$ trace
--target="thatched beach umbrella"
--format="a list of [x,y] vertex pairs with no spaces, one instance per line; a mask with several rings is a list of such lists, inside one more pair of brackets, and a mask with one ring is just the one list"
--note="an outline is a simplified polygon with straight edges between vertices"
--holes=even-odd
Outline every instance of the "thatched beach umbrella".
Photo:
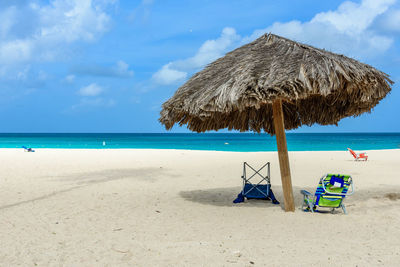
[[268,132],[276,135],[285,206],[285,211],[294,211],[294,203],[285,133],[285,129],[294,129],[303,125],[311,125],[315,123],[323,125],[336,124],[343,118],[350,116],[357,116],[372,109],[391,89],[392,82],[386,74],[370,66],[350,58],[306,45],[272,34],[266,34],[256,40],[233,51],[212,63],[189,79],[186,83],[177,90],[173,97],[164,103],[159,121],[169,130],[175,123],[186,124],[190,130],[198,132],[227,128],[242,131]]

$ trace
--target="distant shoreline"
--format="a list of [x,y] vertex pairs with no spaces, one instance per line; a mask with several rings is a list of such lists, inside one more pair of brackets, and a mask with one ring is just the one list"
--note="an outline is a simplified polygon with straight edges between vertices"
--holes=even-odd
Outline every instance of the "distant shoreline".
[[[132,134],[111,134],[101,133],[81,134],[77,133],[73,134],[49,134],[23,134],[0,134],[0,148],[20,148],[23,146],[38,149],[48,148],[51,149],[164,149],[191,150],[220,151],[245,152],[255,152],[276,151],[277,149],[275,137],[265,134],[241,133],[215,133],[197,134],[193,133],[183,134],[142,134],[138,133]],[[396,149],[400,149],[400,133],[337,133],[331,134],[325,133],[321,134],[313,133],[290,133],[286,136],[289,151],[342,151],[348,148],[355,150],[373,150]]]
[[[172,132],[0,132],[0,135],[8,135],[12,134],[19,135],[30,135],[28,134],[38,135],[42,134],[47,135],[78,135],[82,134],[93,135],[100,135],[104,134],[117,135],[217,135],[222,134],[233,135],[237,134],[242,135],[270,135],[264,132],[258,133],[249,131],[247,132],[235,132],[231,131],[227,132],[217,131],[215,132],[205,132],[201,133],[193,132],[176,132],[178,133]],[[400,134],[400,132],[286,132],[286,135],[319,134],[323,135],[324,134],[340,134],[338,135],[345,134]]]
[[[182,149],[173,149],[167,148],[163,149],[151,148],[34,148],[35,152],[25,152],[28,153],[35,153],[36,151],[47,151],[45,150],[52,151],[93,151],[97,150],[102,151],[158,151],[168,152],[169,151],[184,152],[202,152],[206,153],[206,152],[229,153],[277,153],[277,151],[231,151],[209,150]],[[295,153],[310,152],[314,153],[325,152],[344,152],[348,153],[348,150],[289,150],[288,153]],[[377,151],[375,152],[395,151],[399,151],[400,153],[400,148],[394,148],[392,149],[379,149],[363,150],[363,152],[370,152]],[[4,148],[0,147],[0,151],[22,151],[23,153],[24,148]]]

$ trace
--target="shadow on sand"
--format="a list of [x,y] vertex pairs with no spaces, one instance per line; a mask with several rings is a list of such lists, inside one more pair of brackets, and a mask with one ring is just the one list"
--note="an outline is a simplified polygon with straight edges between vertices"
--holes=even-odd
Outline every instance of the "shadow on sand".
[[[241,190],[241,187],[231,187],[227,188],[217,188],[201,190],[182,191],[178,194],[185,200],[207,205],[222,206],[229,207],[246,206],[262,208],[271,208],[277,206],[268,200],[257,200],[253,199],[247,200],[244,203],[234,204],[233,201]],[[381,186],[378,188],[356,190],[354,194],[346,199],[346,203],[350,204],[370,200],[368,199],[397,201],[400,200],[400,187],[386,186]],[[293,187],[293,190],[296,209],[301,208],[303,200],[302,194],[300,194],[300,190],[304,189],[312,193],[315,193],[315,188],[305,187]],[[284,210],[282,188],[276,186],[273,191],[277,199],[280,203],[279,206]]]
[[[283,200],[282,189],[278,188],[272,188],[275,195],[280,204],[276,205],[269,200],[252,199],[246,200],[242,203],[234,204],[233,201],[241,191],[241,187],[230,187],[228,188],[219,188],[202,190],[184,191],[179,192],[180,196],[186,200],[203,204],[207,205],[224,206],[228,207],[247,206],[262,208],[271,208],[279,206],[283,209]],[[294,194],[296,207],[300,207],[302,202],[302,196],[299,194]],[[294,187],[294,193],[301,189]]]
[[47,199],[61,194],[66,193],[93,185],[119,180],[127,179],[131,179],[149,182],[154,182],[158,179],[156,177],[161,175],[166,176],[173,178],[178,176],[175,174],[169,173],[168,170],[161,168],[139,168],[137,169],[112,169],[93,172],[66,175],[62,176],[50,176],[51,179],[62,182],[68,182],[68,184],[73,183],[73,185],[69,185],[68,188],[58,190],[54,190],[53,192],[34,198],[21,201],[1,206],[0,205],[0,210],[14,207],[33,202]]

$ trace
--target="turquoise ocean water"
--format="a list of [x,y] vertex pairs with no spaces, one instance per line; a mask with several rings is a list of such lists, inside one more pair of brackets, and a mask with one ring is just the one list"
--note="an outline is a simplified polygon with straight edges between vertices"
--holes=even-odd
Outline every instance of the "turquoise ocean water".
[[[46,148],[81,149],[124,149],[128,148],[139,149],[178,149],[201,150],[232,151],[276,151],[276,139],[266,134],[240,133],[207,133],[203,134],[189,133],[166,133],[162,134],[152,133],[145,134],[139,133],[92,133],[88,134],[84,133],[69,133],[41,134],[43,133],[22,134],[0,133],[0,148],[21,148],[21,146],[31,147],[35,149]],[[304,151],[345,150],[349,147],[355,150],[390,149],[400,149],[400,133],[287,133],[288,150],[293,151]]]

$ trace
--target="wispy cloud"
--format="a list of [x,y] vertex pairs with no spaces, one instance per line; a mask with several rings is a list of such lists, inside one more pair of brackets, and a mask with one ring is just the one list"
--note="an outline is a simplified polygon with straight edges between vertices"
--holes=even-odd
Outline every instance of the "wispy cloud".
[[83,108],[94,107],[100,107],[109,108],[115,106],[116,103],[115,100],[111,99],[107,99],[102,97],[97,97],[93,98],[82,98],[79,103],[72,106],[71,106],[70,110],[72,111],[76,111]]
[[[348,1],[344,2],[335,10],[316,14],[311,20],[304,22],[296,20],[285,22],[277,22],[263,29],[256,30],[248,36],[240,37],[233,28],[224,28],[220,37],[214,40],[208,40],[202,44],[194,56],[186,59],[170,62],[161,67],[152,77],[155,82],[164,85],[180,82],[188,77],[190,72],[197,70],[201,68],[222,56],[230,50],[252,41],[264,34],[269,32],[281,35],[288,38],[349,56],[361,59],[378,55],[383,53],[391,47],[394,41],[394,35],[400,33],[400,11],[391,8],[397,0],[364,0],[359,3]],[[376,24],[380,25],[378,30]]]
[[78,103],[71,106],[70,111],[74,111],[79,110],[86,107],[103,107],[108,108],[113,107],[116,103],[115,99],[104,97],[106,96],[102,96],[104,92],[104,88],[100,86],[95,83],[93,83],[79,89],[77,93],[81,96]]
[[171,84],[179,81],[186,78],[189,71],[196,70],[204,66],[214,60],[224,55],[228,49],[233,47],[240,39],[240,36],[236,33],[235,29],[227,27],[228,28],[224,28],[219,38],[212,40],[208,40],[202,44],[194,56],[183,60],[174,61],[164,65],[162,68],[153,75],[153,79],[158,83],[163,84]]
[[81,88],[78,92],[79,95],[84,96],[97,96],[103,92],[104,90],[104,89],[95,83],[93,83],[89,85]]
[[[268,32],[274,33],[299,41],[303,42],[335,52],[340,53],[359,58],[364,58],[384,52],[388,50],[394,42],[393,37],[375,29],[375,24],[378,18],[384,18],[389,21],[392,22],[396,15],[390,12],[390,8],[397,0],[364,0],[359,3],[348,1],[344,2],[335,11],[322,12],[315,15],[310,21],[302,22],[295,20],[283,23],[277,22],[270,26],[264,29],[257,30],[250,36],[243,38],[242,43],[251,41]],[[388,26],[392,23],[388,23]]]
[[71,68],[71,72],[75,74],[75,75],[96,76],[110,77],[125,78],[133,77],[134,73],[132,70],[129,70],[129,65],[123,61],[119,61],[113,66],[109,67],[97,65],[75,66]]
[[165,84],[165,85],[180,81],[186,79],[187,75],[187,72],[174,69],[173,68],[172,63],[169,63],[165,65],[158,71],[153,75],[153,79],[158,83],[161,84]]
[[17,91],[24,90],[27,88],[41,88],[45,87],[47,82],[52,78],[48,73],[44,71],[39,69],[35,69],[29,64],[28,64],[24,66],[0,66],[0,78],[1,82],[0,86],[0,90],[2,90],[6,87],[12,88],[14,93],[17,94]]
[[10,1],[10,5],[5,5],[0,12],[0,17],[3,19],[0,27],[0,64],[28,62],[32,60],[45,61],[50,61],[55,59],[65,48],[65,46],[78,41],[84,41],[89,42],[96,39],[109,29],[110,19],[109,15],[104,10],[108,2],[101,0],[69,0],[65,1],[59,0],[55,0],[47,4],[40,4],[36,1],[28,4],[17,6]]
[[154,0],[142,0],[138,6],[133,10],[129,16],[129,20],[133,22],[137,22],[138,21],[142,23],[143,23],[147,22],[151,14],[151,8],[154,3]]
[[65,82],[69,83],[73,83],[75,80],[75,75],[67,75],[64,79]]

